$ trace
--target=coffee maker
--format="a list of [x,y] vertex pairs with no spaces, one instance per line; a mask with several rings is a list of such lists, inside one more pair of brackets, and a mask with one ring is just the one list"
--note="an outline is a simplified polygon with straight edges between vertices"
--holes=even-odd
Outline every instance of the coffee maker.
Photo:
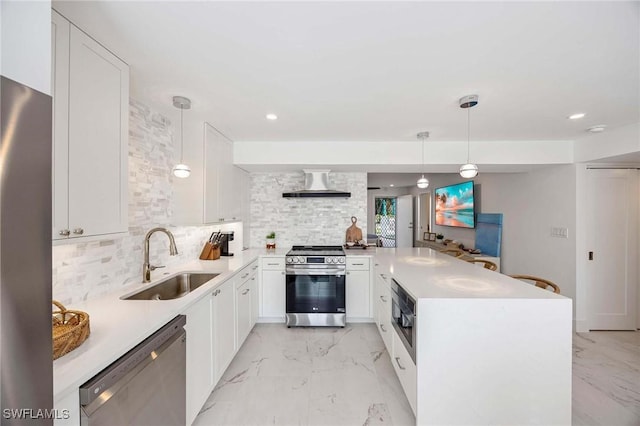
[[230,252],[229,251],[229,242],[234,241],[234,231],[223,231],[222,233],[221,231],[222,237],[220,245],[220,255],[223,256],[233,256],[234,254]]

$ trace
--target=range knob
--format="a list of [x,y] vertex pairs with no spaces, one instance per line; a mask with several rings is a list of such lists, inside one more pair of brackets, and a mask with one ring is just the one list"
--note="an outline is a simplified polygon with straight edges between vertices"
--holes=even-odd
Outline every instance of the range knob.
[[341,257],[337,260],[339,260],[339,263],[344,264],[345,262],[345,258],[343,257]]
[[302,256],[299,256],[298,259],[299,263],[306,263],[306,258]]
[[291,261],[294,263],[298,263],[298,257],[295,257],[291,258]]
[[286,260],[287,263],[293,263],[293,258],[291,257],[287,257]]
[[332,263],[332,258],[330,257],[326,257],[325,260],[325,262],[329,264]]

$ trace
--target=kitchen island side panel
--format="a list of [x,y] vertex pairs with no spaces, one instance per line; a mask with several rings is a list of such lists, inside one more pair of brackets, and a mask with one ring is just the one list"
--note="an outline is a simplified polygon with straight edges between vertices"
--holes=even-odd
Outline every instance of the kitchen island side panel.
[[419,299],[417,315],[418,336],[417,357],[417,413],[416,420],[418,425],[496,425],[500,424],[537,425],[571,425],[572,303],[571,299]]

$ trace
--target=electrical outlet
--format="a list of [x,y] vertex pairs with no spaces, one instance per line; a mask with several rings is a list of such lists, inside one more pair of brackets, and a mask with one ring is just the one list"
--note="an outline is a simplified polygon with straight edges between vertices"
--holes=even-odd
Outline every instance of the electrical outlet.
[[550,233],[551,237],[562,238],[568,238],[568,228],[560,227],[552,227]]

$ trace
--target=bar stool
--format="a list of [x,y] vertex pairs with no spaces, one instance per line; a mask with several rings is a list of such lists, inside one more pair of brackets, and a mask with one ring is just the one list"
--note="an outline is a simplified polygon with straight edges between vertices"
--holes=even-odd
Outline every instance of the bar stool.
[[445,248],[447,249],[442,249],[438,252],[442,253],[458,258],[462,257],[465,253],[461,250],[456,248]]
[[554,293],[560,294],[560,290],[559,286],[552,282],[548,280],[541,278],[529,275],[521,275],[518,274],[514,275],[510,275],[510,277],[524,281],[533,281],[538,288],[547,289],[551,288]]
[[481,259],[468,259],[467,262],[472,263],[481,263],[485,269],[488,269],[492,271],[496,271],[497,269],[497,265],[493,262],[487,260]]

